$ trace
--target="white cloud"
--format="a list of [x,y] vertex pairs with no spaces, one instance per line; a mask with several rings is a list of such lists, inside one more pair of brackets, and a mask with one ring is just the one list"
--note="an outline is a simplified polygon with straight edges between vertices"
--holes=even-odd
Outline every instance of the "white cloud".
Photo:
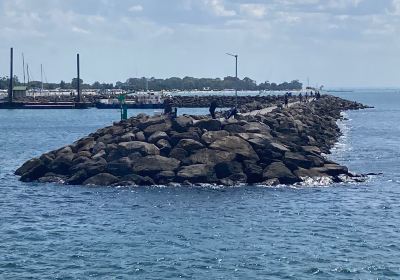
[[91,33],[87,30],[76,26],[73,26],[71,30],[76,33],[84,34],[88,34]]
[[267,9],[265,5],[261,4],[241,4],[240,7],[240,11],[246,15],[251,17],[258,18],[262,18],[265,16],[266,12]]
[[236,11],[232,10],[229,10],[225,8],[224,1],[222,0],[203,0],[204,3],[210,10],[211,8],[211,12],[217,16],[224,17],[231,17],[236,15]]
[[400,15],[400,0],[393,0],[392,4],[393,8],[393,14],[398,15]]
[[130,12],[142,12],[144,9],[142,5],[134,5],[132,6],[128,9]]

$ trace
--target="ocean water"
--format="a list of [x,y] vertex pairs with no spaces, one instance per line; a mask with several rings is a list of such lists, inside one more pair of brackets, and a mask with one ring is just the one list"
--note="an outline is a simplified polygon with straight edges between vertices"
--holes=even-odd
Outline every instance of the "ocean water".
[[[314,186],[265,188],[256,186],[224,188],[168,188],[158,187],[140,188],[74,187],[51,184],[21,183],[13,174],[14,170],[28,159],[69,143],[119,118],[118,110],[48,111],[0,111],[0,279],[318,279],[400,279],[400,108],[400,92],[396,90],[358,90],[350,93],[335,93],[342,97],[363,102],[376,108],[345,113],[346,120],[339,123],[344,134],[333,150],[331,158],[347,166],[353,171],[361,173],[376,172],[384,175],[370,177],[366,183]],[[186,109],[191,113],[203,113],[205,109]]]

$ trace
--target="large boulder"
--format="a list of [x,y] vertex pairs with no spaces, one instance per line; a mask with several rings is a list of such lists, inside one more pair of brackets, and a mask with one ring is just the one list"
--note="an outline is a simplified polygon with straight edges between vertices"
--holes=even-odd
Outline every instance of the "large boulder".
[[191,139],[196,141],[200,141],[200,138],[198,133],[194,131],[187,131],[189,132],[184,132],[180,133],[176,132],[172,132],[170,136],[170,142],[174,147],[180,140],[185,139]]
[[200,129],[204,129],[208,131],[216,131],[221,130],[221,123],[219,120],[213,119],[204,119],[202,120],[196,121],[194,124],[195,127],[199,127]]
[[83,182],[83,185],[87,185],[106,186],[110,186],[115,183],[119,181],[120,180],[116,177],[110,174],[106,173],[101,173],[91,177]]
[[116,176],[122,176],[133,173],[132,172],[132,163],[131,159],[127,157],[124,157],[119,159],[108,163],[106,168],[108,172],[108,173],[112,174]]
[[25,182],[29,182],[34,181],[38,179],[44,175],[48,170],[48,168],[44,165],[42,161],[38,159],[32,159],[24,164],[24,165],[15,172],[16,175],[20,175],[21,177],[21,181]]
[[225,178],[238,173],[243,173],[242,164],[239,162],[235,161],[231,161],[229,162],[222,162],[217,164],[214,169],[215,169],[216,174],[219,179]]
[[251,122],[243,126],[246,132],[249,133],[260,133],[269,134],[271,130],[269,126],[263,123],[259,122]]
[[177,176],[178,180],[182,182],[187,181],[191,183],[213,183],[217,181],[217,179],[213,166],[205,164],[194,164],[196,165],[185,166],[180,169],[177,174]]
[[228,136],[223,138],[222,138],[213,142],[210,146],[211,149],[226,151],[228,151],[236,154],[245,159],[250,159],[258,161],[259,159],[258,155],[256,153],[249,143],[241,138],[236,136]]
[[184,115],[173,119],[172,122],[172,127],[175,131],[179,132],[183,132],[187,131],[187,128],[191,127],[193,124],[193,119],[189,116]]
[[38,158],[34,158],[32,159],[27,161],[20,167],[16,170],[14,174],[20,176],[28,172],[34,168],[43,164],[41,160]]
[[164,171],[174,171],[178,169],[180,164],[180,161],[174,158],[169,158],[156,155],[157,156],[148,156],[144,157],[139,161],[133,163],[133,168],[132,166],[133,173],[141,175],[153,175],[159,172]]
[[229,132],[230,133],[234,134],[235,133],[243,133],[247,130],[244,127],[238,124],[234,123],[230,124],[227,124],[223,126],[223,129]]
[[118,184],[124,186],[134,185],[143,186],[150,186],[155,185],[155,183],[153,179],[148,176],[142,176],[135,174],[130,174],[123,177],[122,178]]
[[313,163],[303,155],[299,153],[290,152],[286,152],[284,158],[284,162],[286,166],[287,166],[292,170],[294,170],[298,168],[299,167],[303,168],[308,169],[312,166]]
[[202,149],[205,146],[199,142],[195,140],[191,139],[182,139],[177,143],[176,148],[180,148],[185,150],[189,153],[190,153],[196,150]]
[[152,155],[159,155],[160,153],[159,149],[153,144],[148,143],[144,142],[134,141],[130,141],[132,142],[123,142],[118,144],[118,149],[122,154],[127,155],[137,152],[141,153],[143,156]]
[[196,151],[196,152],[190,156],[190,160],[194,163],[198,163],[214,165],[223,162],[228,162],[234,160],[236,156],[236,154],[228,151],[212,150],[207,148]]
[[207,144],[208,145],[212,143],[217,140],[227,136],[229,136],[229,132],[228,132],[224,130],[221,130],[217,131],[208,131],[203,134],[201,138],[203,142]]
[[246,160],[243,163],[243,170],[244,172],[247,176],[248,183],[256,183],[261,181],[262,180],[263,168],[255,162],[254,161]]
[[280,183],[287,184],[292,184],[300,181],[298,177],[293,174],[289,168],[287,168],[283,162],[274,162],[265,168],[263,172],[263,179],[265,180],[274,179],[278,179]]
[[162,139],[157,141],[156,145],[160,150],[160,155],[164,156],[169,154],[171,150],[171,146],[168,140],[164,139]]
[[48,169],[57,174],[68,174],[69,172],[69,170],[72,165],[73,160],[75,155],[72,153],[63,153],[58,156],[49,164]]
[[148,142],[153,143],[153,144],[158,142],[159,140],[163,139],[168,140],[169,138],[167,134],[165,132],[161,131],[156,131],[158,132],[154,132],[150,137],[149,135]]
[[181,148],[173,148],[170,153],[169,156],[169,157],[177,159],[181,161],[188,157],[188,152],[185,150]]
[[171,129],[172,125],[170,120],[165,120],[164,122],[157,124],[151,125],[147,127],[143,130],[144,134],[148,136],[156,132],[167,132]]
[[65,181],[66,184],[71,185],[79,185],[83,183],[88,177],[86,170],[82,169],[78,171]]

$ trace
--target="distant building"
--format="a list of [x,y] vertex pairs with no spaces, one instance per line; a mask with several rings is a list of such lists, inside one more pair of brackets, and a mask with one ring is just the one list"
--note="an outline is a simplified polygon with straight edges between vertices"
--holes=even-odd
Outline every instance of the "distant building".
[[27,89],[27,87],[25,86],[15,86],[13,89],[13,97],[16,98],[26,97]]

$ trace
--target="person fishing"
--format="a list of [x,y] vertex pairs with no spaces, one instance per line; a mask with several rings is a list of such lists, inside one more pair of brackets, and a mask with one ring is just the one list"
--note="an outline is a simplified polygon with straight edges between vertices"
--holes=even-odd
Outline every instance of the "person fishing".
[[218,106],[218,104],[216,100],[213,100],[210,105],[209,110],[210,113],[212,118],[214,119],[216,118],[215,113],[215,111]]
[[171,100],[169,98],[165,98],[167,99],[164,99],[164,104],[163,102],[164,108],[164,115],[169,115],[172,113],[172,109]]
[[288,106],[288,94],[285,94],[284,98],[284,102],[286,109]]
[[225,117],[227,120],[231,118],[233,115],[234,119],[238,113],[238,111],[236,107],[233,107],[233,108],[229,110],[225,113]]

